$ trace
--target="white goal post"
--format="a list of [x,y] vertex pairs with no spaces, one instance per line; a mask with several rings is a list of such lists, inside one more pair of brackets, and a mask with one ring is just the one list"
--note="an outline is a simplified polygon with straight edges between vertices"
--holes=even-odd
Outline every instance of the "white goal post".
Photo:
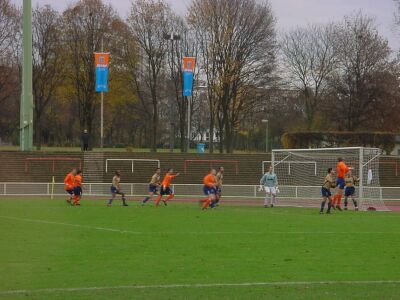
[[[294,205],[298,206],[301,201],[305,201],[316,198],[316,194],[322,185],[328,169],[331,168],[336,171],[337,161],[339,157],[343,158],[347,165],[353,168],[352,172],[354,176],[358,177],[360,181],[356,187],[356,195],[361,210],[366,210],[371,207],[381,211],[387,211],[388,209],[382,199],[382,194],[380,186],[379,161],[381,154],[381,150],[377,148],[357,147],[349,147],[345,148],[328,148],[306,149],[278,149],[272,150],[272,154],[271,163],[278,178],[279,185],[283,188],[287,188],[293,186],[303,186],[316,187],[309,190],[309,193],[302,193],[301,199],[296,195],[289,195],[292,200]],[[332,194],[336,191],[333,188]],[[288,195],[287,192],[282,194]]]

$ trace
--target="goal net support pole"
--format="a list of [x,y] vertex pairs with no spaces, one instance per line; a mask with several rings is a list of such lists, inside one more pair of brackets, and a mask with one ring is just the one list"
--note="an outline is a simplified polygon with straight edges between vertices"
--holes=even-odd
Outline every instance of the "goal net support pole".
[[359,176],[359,197],[360,207],[362,207],[362,200],[364,196],[364,187],[363,164],[363,148],[360,148],[359,151],[359,168],[358,172]]

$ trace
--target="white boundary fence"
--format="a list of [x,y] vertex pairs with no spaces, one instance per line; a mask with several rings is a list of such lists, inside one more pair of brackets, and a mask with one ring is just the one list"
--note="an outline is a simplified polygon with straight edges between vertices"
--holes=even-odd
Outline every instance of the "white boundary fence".
[[[65,196],[64,183],[47,183],[10,183],[0,183],[0,197],[11,196]],[[306,200],[317,201],[321,201],[321,186],[279,186],[280,192],[277,198],[296,201]],[[249,200],[264,199],[265,193],[258,191],[258,185],[224,185],[223,190],[223,197],[236,199]],[[202,184],[174,184],[172,187],[177,197],[185,198],[203,198]],[[110,195],[110,183],[84,183],[84,196],[93,197],[104,197]],[[364,189],[372,189],[371,194],[378,195],[385,201],[400,201],[400,187],[364,187]],[[148,191],[148,183],[124,183],[120,186],[128,197],[141,197],[147,195]]]

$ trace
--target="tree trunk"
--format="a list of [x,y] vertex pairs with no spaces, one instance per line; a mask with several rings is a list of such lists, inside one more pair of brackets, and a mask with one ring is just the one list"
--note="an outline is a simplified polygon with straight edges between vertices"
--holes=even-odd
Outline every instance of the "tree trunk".
[[228,121],[228,117],[226,109],[222,108],[222,117],[220,114],[218,119],[219,127],[219,135],[220,139],[219,150],[221,154],[225,152],[223,151],[228,149],[225,147],[226,139],[226,131],[228,126],[226,124]]
[[223,120],[221,118],[220,112],[218,112],[218,118],[217,116],[218,122],[218,127],[219,133],[218,131],[219,142],[218,149],[220,151],[218,152],[222,154],[224,150],[224,129]]
[[186,150],[186,141],[185,132],[186,134],[185,127],[185,123],[182,123],[181,121],[180,128],[180,148],[182,153],[184,152],[188,152]]
[[225,127],[224,131],[225,135],[224,141],[225,147],[227,153],[233,153],[234,136],[233,132],[233,128],[232,124],[230,124],[229,120],[226,119],[225,122]]
[[158,116],[157,105],[156,103],[155,105],[153,101],[153,116],[151,127],[152,134],[151,137],[151,152],[157,152],[157,141],[158,123]]
[[210,120],[209,137],[209,152],[210,154],[214,153],[214,133],[215,119],[213,115],[213,113],[211,113]]
[[306,120],[307,128],[308,132],[309,131],[311,130],[313,125],[314,113],[312,109],[310,109],[312,110],[308,112]]
[[317,93],[313,95],[306,88],[306,90],[304,94],[306,107],[306,118],[307,130],[311,131],[314,124],[314,121],[316,112],[318,109],[318,98]]
[[92,114],[89,113],[86,120],[86,124],[87,130],[89,134],[89,150],[93,150],[94,146],[94,135],[92,129],[93,125]]
[[221,154],[224,153],[224,146],[225,140],[224,135],[225,131],[223,127],[220,127],[219,134],[219,151]]
[[180,138],[180,148],[182,153],[185,152],[186,152],[186,134],[185,136],[186,130],[185,131],[187,115],[186,113],[187,103],[188,100],[186,96],[185,98],[184,96],[182,105],[181,105],[179,122]]
[[40,113],[37,109],[36,112],[36,119],[34,125],[35,129],[34,130],[35,141],[36,147],[37,150],[41,150],[42,139],[42,135],[41,116],[41,111]]

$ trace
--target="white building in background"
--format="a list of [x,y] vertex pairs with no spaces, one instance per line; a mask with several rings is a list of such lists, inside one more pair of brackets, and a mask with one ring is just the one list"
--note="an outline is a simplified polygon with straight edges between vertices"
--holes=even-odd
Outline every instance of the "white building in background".
[[393,155],[400,156],[400,135],[397,135],[395,138],[395,146],[393,150],[390,154],[391,155]]
[[[192,135],[192,141],[196,143],[203,143],[208,144],[210,140],[210,132],[208,128],[205,132]],[[217,131],[216,129],[214,130],[213,141],[214,143],[218,143],[219,141],[219,136]]]
[[[207,87],[206,82],[199,80],[195,82],[195,86],[193,92],[193,98],[189,100],[191,100],[192,111],[191,120],[191,144],[203,143],[208,145],[210,141],[210,128],[209,130],[210,116],[209,105],[207,97]],[[213,143],[219,143],[219,137],[217,128],[215,127],[213,137]]]

